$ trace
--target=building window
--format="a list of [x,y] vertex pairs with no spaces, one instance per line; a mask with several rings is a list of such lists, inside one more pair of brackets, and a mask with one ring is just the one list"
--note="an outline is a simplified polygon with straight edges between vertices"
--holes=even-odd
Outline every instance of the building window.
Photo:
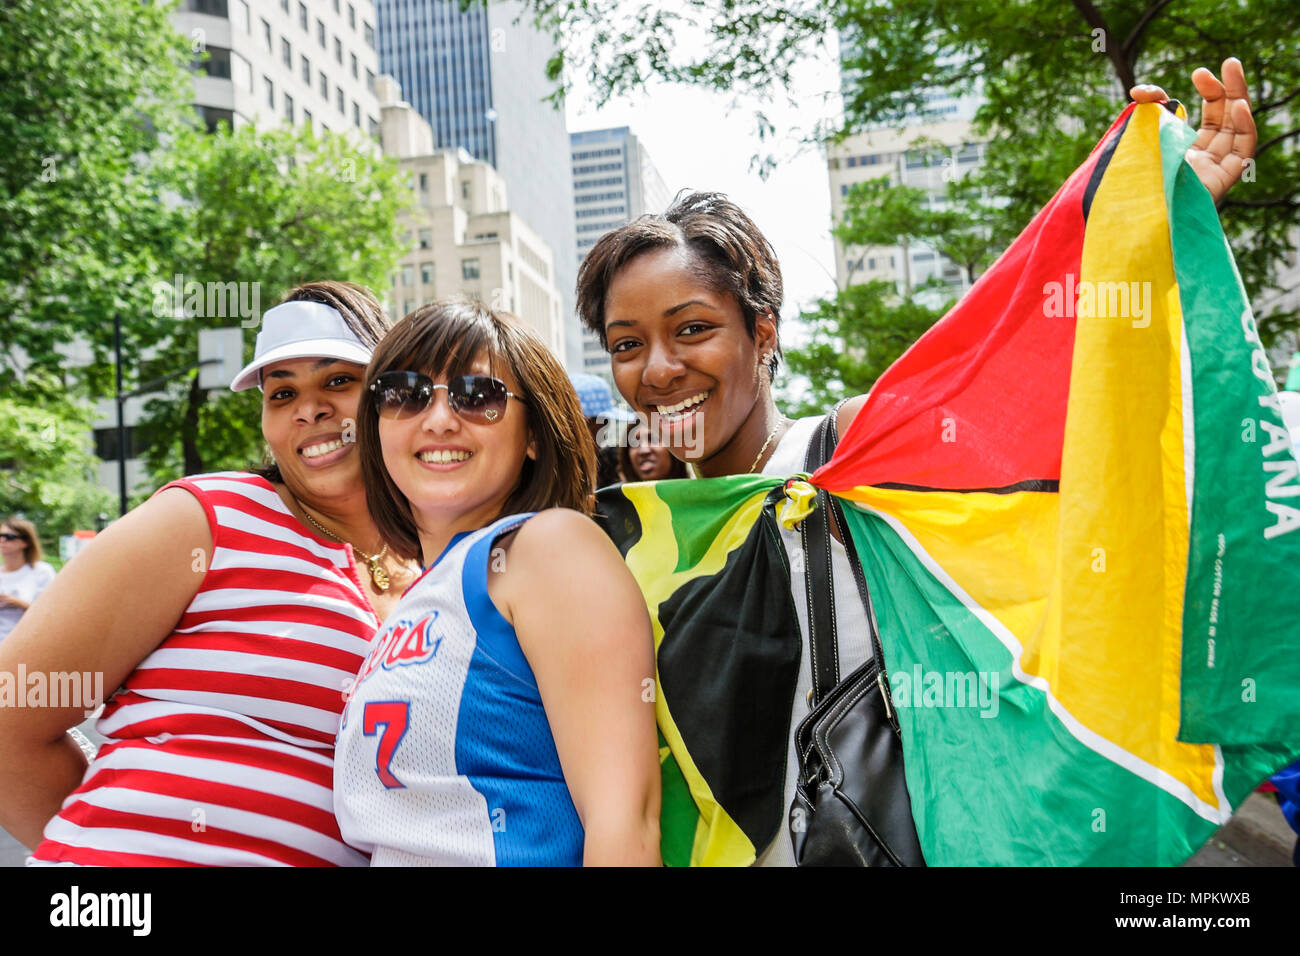
[[401,269],[402,285],[406,286],[410,286],[414,285],[414,267],[410,265],[403,265]]
[[281,44],[282,59],[287,69],[292,70],[292,51],[290,42],[282,37]]
[[313,118],[312,114],[308,109],[303,109],[304,123],[308,130],[314,132],[313,125]]
[[346,117],[346,103],[344,93],[341,87],[336,87],[336,99],[339,112]]
[[355,8],[353,4],[349,3],[348,6],[348,19],[349,27],[354,30],[356,29],[356,19]]
[[304,32],[309,32],[308,9],[304,3],[299,2],[297,7],[298,11],[298,16],[300,27]]
[[283,96],[284,107],[286,119],[292,124],[295,119],[294,102],[292,96],[286,92]]
[[422,250],[427,250],[432,248],[432,229],[421,229],[418,234],[419,248]]
[[406,299],[403,304],[403,314],[406,315],[414,311],[415,307],[415,300]]
[[323,49],[327,49],[326,30],[324,22],[318,18],[316,21],[317,35],[319,45]]
[[423,172],[419,174],[419,188],[420,192],[428,192],[428,174]]
[[288,13],[290,7],[289,0],[281,0],[280,5],[283,12]]
[[267,94],[267,102],[273,111],[275,108],[274,86],[270,78],[263,75],[264,82]]
[[373,94],[375,91],[375,74],[372,70],[368,69],[366,71],[366,80],[367,90]]
[[434,262],[425,262],[420,265],[421,282],[425,284],[432,284],[434,281]]
[[463,200],[469,200],[471,195],[471,183],[467,180],[461,182],[461,195]]
[[254,93],[254,84],[251,66],[243,57],[232,51],[230,57],[231,78],[235,87],[250,93]]
[[327,74],[323,71],[319,73],[320,93],[323,99],[328,103],[329,97],[329,83]]
[[364,23],[363,26],[364,41],[368,47],[374,48],[374,31],[372,26],[368,23]]
[[354,78],[359,78],[359,64],[356,54],[350,54],[350,61],[351,73]]
[[849,168],[853,168],[857,166],[858,162],[858,158],[855,156],[850,156],[847,160],[847,165]]
[[476,279],[480,278],[479,258],[471,258],[469,259],[463,259],[461,263],[463,279]]
[[353,123],[358,129],[362,128],[360,106],[355,100],[352,103]]
[[251,28],[250,10],[248,4],[245,0],[236,0],[234,23],[246,34],[250,32]]
[[231,50],[217,47],[208,47],[207,52],[208,56],[206,60],[200,59],[201,54],[196,54],[192,65],[193,69],[209,76],[227,79],[231,79]]
[[311,68],[309,59],[305,56],[300,56],[301,75],[303,81],[309,88],[312,80]]
[[269,23],[263,18],[261,22],[263,38],[265,47],[268,52],[273,51],[271,27]]
[[340,12],[340,0],[332,0],[332,4],[333,10],[336,14]]
[[340,65],[343,64],[343,51],[341,42],[339,38],[335,36],[334,41],[334,52],[336,60]]

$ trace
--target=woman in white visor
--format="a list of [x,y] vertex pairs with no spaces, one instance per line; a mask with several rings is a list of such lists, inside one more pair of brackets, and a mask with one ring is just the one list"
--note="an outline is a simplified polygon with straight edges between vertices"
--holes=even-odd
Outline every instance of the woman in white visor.
[[[0,671],[44,675],[52,692],[60,674],[81,674],[82,700],[48,700],[43,706],[0,708],[0,826],[34,849],[31,864],[130,865],[358,865],[367,860],[341,840],[333,809],[332,766],[338,718],[377,626],[417,570],[387,553],[367,510],[354,436],[364,368],[389,323],[370,292],[344,283],[322,282],[300,287],[263,316],[253,361],[233,380],[232,389],[262,388],[262,428],[273,462],[258,471],[193,476],[172,483],[100,534],[60,575],[3,645]],[[93,687],[112,694],[95,728],[107,741],[89,764],[67,732],[94,709]]]

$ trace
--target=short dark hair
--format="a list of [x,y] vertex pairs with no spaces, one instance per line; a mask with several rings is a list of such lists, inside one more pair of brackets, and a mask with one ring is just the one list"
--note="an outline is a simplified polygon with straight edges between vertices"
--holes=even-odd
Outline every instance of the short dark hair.
[[[391,328],[392,324],[373,292],[364,286],[348,282],[323,280],[302,284],[289,291],[281,302],[300,301],[315,302],[327,305],[339,312],[345,323],[362,344],[373,351]],[[279,467],[267,449],[262,465],[253,469],[254,473],[273,483],[283,483],[283,477]]]
[[537,511],[552,507],[564,507],[591,514],[596,466],[595,449],[576,393],[563,367],[539,335],[514,316],[465,297],[453,297],[422,306],[400,320],[375,351],[364,377],[362,402],[358,410],[357,437],[369,511],[383,539],[396,554],[405,559],[435,557],[422,555],[417,526],[408,501],[386,470],[378,429],[378,413],[369,389],[381,373],[396,370],[422,371],[435,377],[464,375],[479,356],[486,355],[492,369],[507,368],[518,383],[531,437],[536,444],[537,458],[525,460],[516,488],[504,504],[503,515]]
[[43,560],[43,554],[36,526],[30,520],[14,515],[4,520],[0,525],[6,525],[22,536],[26,544],[24,552],[24,559],[26,564],[33,565]]
[[[717,192],[695,192],[678,196],[663,215],[644,215],[624,226],[603,235],[581,262],[577,283],[577,307],[585,326],[598,336],[603,347],[609,349],[604,324],[606,302],[609,287],[620,270],[638,255],[661,248],[683,248],[690,251],[699,277],[717,291],[731,295],[739,304],[749,336],[754,338],[757,316],[769,314],[779,323],[783,292],[781,272],[774,250],[753,221],[736,204]],[[779,343],[770,366],[775,373]]]

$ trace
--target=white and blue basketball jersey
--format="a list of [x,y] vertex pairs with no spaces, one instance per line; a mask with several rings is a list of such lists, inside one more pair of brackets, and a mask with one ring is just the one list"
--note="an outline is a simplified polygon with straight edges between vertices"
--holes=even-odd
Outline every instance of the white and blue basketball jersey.
[[438,559],[408,590],[383,624],[357,679],[342,717],[335,757],[335,807],[342,834],[347,843],[372,855],[371,865],[582,865],[584,833],[566,784],[536,682],[512,627],[490,601],[486,575],[503,569],[504,552],[493,552],[498,538],[523,524],[531,515],[506,516],[486,528],[457,536]]

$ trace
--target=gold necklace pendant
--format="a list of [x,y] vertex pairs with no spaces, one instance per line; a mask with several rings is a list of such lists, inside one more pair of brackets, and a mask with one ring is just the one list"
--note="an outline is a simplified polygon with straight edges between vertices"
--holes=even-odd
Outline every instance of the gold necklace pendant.
[[386,592],[390,586],[390,579],[387,571],[379,562],[380,555],[375,555],[370,558],[368,562],[368,570],[375,587],[379,592]]

